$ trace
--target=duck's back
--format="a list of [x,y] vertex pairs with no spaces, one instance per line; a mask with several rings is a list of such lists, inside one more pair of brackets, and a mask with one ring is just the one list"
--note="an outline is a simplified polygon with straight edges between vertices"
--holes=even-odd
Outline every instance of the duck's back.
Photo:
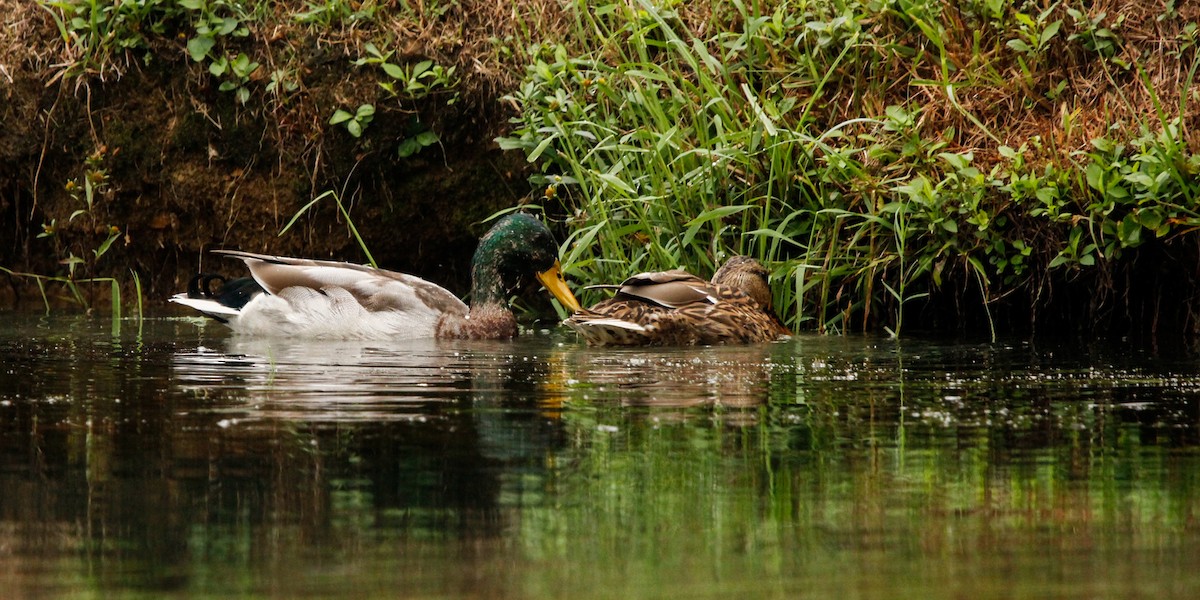
[[432,283],[411,275],[351,264],[233,252],[224,252],[243,259],[249,267],[252,275],[265,292],[255,295],[241,306],[229,306],[214,294],[207,298],[195,298],[193,294],[175,296],[173,300],[219,318],[239,333],[260,336],[294,337],[312,339],[410,339],[435,337],[439,322],[448,315],[465,316],[469,308],[450,292]]

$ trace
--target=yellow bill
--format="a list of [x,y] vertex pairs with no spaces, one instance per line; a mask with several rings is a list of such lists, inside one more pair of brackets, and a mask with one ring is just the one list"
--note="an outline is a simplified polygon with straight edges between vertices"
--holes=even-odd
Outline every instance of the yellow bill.
[[537,274],[539,280],[563,306],[573,312],[577,312],[582,308],[578,301],[566,284],[561,273],[559,261],[555,261],[554,265],[545,271]]

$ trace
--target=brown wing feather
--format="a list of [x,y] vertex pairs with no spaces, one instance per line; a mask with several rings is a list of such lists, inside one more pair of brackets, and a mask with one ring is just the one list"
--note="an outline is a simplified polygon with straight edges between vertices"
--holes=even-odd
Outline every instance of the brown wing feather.
[[661,280],[641,279],[626,280],[617,291],[617,297],[621,297],[649,302],[668,308],[676,308],[699,302],[711,304],[714,300],[716,291],[710,284],[694,276],[685,273],[681,276]]

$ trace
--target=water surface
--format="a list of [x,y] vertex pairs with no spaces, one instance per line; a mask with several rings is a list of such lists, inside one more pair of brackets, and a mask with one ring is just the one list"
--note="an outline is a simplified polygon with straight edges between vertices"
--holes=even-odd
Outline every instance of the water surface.
[[590,349],[563,332],[534,332],[514,342],[306,343],[244,339],[188,318],[123,321],[118,332],[104,319],[5,313],[0,321],[0,584],[4,598],[318,597],[323,598],[1200,598],[1200,367],[1192,357],[1141,351],[1120,344],[974,343],[807,336],[762,346],[647,350]]

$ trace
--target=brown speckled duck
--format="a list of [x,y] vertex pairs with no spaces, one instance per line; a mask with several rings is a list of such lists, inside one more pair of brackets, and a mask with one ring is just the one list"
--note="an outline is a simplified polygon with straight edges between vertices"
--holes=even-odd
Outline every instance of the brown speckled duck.
[[618,286],[615,297],[573,314],[565,322],[591,345],[696,345],[768,342],[789,336],[790,332],[774,313],[766,268],[755,259],[744,256],[731,257],[715,274],[709,283],[680,269],[634,275]]
[[348,263],[279,257],[235,251],[216,251],[244,260],[254,281],[245,278],[226,282],[215,290],[210,289],[217,276],[199,275],[191,281],[188,292],[175,295],[170,300],[191,307],[230,326],[235,332],[251,335],[320,339],[402,339],[423,338],[502,339],[516,336],[518,325],[507,303],[509,294],[533,274],[570,311],[581,307],[562,279],[557,258],[558,247],[546,225],[533,216],[516,212],[499,220],[480,241],[472,262],[471,307],[440,286],[411,275]]

